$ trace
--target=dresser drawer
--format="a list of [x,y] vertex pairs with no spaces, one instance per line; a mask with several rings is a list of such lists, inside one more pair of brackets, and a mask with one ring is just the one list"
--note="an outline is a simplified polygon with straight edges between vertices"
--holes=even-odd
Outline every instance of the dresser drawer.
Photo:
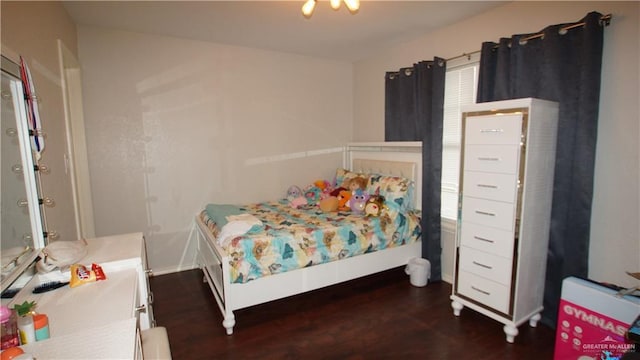
[[515,205],[512,203],[506,203],[482,199],[472,198],[474,197],[463,196],[462,205],[462,211],[461,218],[462,222],[469,222],[501,229],[508,231],[514,231]]
[[465,171],[463,181],[463,195],[468,196],[506,202],[515,202],[517,186],[517,179],[515,174],[502,174],[481,172],[469,171]]
[[468,272],[461,271],[458,275],[457,289],[458,293],[501,312],[506,314],[509,312],[510,288],[483,278]]
[[498,229],[484,226],[468,222],[463,222],[461,226],[460,243],[461,246],[475,249],[496,255],[505,258],[512,259],[514,247],[514,236],[513,232]]
[[466,118],[465,135],[465,142],[468,144],[511,144],[516,145],[521,142],[522,124],[522,115],[518,114],[506,115],[498,116],[494,115],[482,116],[471,116]]
[[473,273],[506,286],[510,286],[512,275],[512,259],[502,257],[466,247],[459,247],[459,267],[461,270]]
[[475,171],[510,174],[516,174],[518,169],[518,156],[520,147],[517,145],[472,145],[466,144],[464,151],[464,167],[465,171]]

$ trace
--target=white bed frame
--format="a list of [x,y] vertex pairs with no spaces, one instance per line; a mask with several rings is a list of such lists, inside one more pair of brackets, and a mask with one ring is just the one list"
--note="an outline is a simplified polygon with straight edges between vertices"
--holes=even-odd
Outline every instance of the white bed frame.
[[[366,254],[264,277],[244,283],[230,283],[229,257],[213,238],[207,226],[196,215],[195,230],[191,233],[197,235],[198,253],[198,265],[203,271],[205,280],[209,285],[216,301],[224,317],[222,324],[228,335],[232,335],[235,322],[235,317],[233,311],[239,309],[306,292],[405,265],[411,257],[421,257],[421,240],[407,245]],[[372,172],[390,175],[402,176],[415,180],[415,207],[421,210],[422,146],[420,142],[387,142],[385,143],[354,143],[346,145],[344,155],[344,167],[359,172]]]

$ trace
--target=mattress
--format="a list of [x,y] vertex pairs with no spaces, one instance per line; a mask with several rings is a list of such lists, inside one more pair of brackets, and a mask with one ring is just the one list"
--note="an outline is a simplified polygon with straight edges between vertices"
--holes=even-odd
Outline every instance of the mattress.
[[[218,242],[230,257],[230,282],[235,283],[244,283],[261,277],[338,260],[344,258],[400,246],[417,241],[421,234],[419,213],[415,211],[401,211],[390,209],[378,217],[369,217],[349,212],[324,212],[317,207],[294,208],[285,200],[257,203],[238,207],[245,213],[253,215],[261,221],[263,227],[258,231],[253,231]],[[215,239],[220,233],[220,227],[216,225],[208,211],[204,210],[199,215],[202,221],[211,231]]]

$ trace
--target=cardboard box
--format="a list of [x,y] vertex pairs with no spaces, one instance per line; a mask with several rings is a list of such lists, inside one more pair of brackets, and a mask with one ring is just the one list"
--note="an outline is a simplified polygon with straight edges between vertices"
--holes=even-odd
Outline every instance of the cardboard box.
[[633,296],[617,297],[617,291],[590,281],[572,277],[564,279],[557,323],[554,360],[583,360],[618,359],[626,352],[635,351],[635,345],[631,342],[626,340],[625,335],[629,327],[640,314],[640,298]]

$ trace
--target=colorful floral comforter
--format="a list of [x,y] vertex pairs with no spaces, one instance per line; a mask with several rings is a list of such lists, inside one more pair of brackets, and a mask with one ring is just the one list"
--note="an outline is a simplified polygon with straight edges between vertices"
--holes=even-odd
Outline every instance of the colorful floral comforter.
[[[251,232],[224,242],[223,247],[230,256],[231,283],[243,283],[261,277],[371,252],[399,246],[416,241],[421,234],[419,215],[416,211],[404,212],[388,210],[378,217],[368,217],[348,212],[336,212],[326,213],[316,207],[301,209],[292,208],[286,200],[260,203],[239,207],[242,211],[253,215],[262,221],[263,229],[257,232]],[[202,220],[212,231],[215,237],[219,232],[206,210],[200,214]]]

